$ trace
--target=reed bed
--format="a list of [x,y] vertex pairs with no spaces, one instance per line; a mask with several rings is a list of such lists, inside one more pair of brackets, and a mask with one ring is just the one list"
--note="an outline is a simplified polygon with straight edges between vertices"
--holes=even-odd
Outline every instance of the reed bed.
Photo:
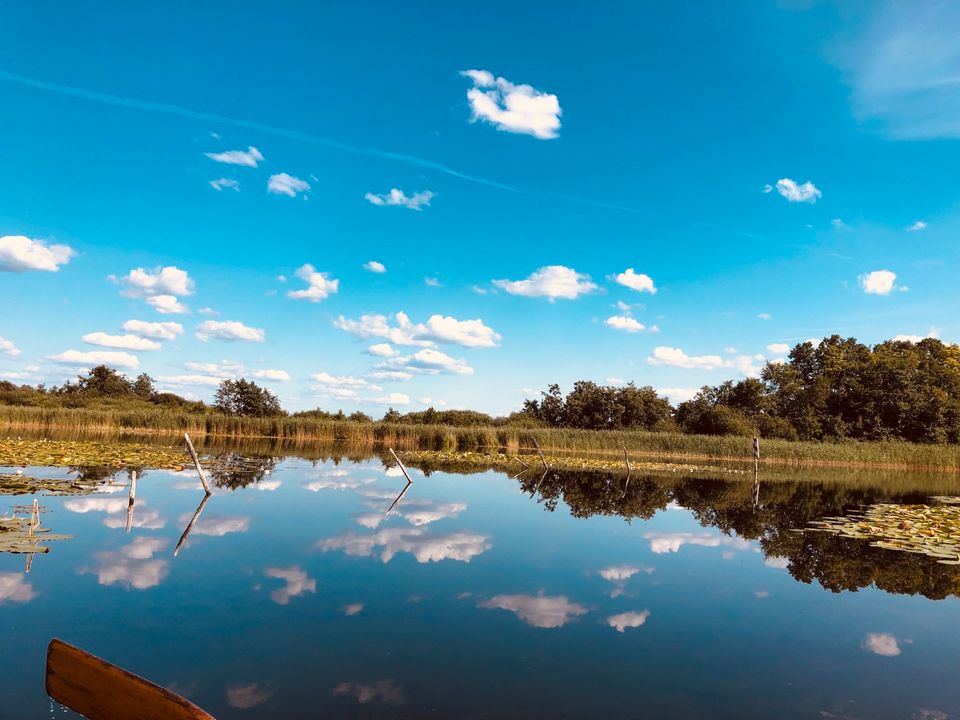
[[[535,438],[543,448],[559,453],[621,453],[625,447],[632,457],[680,458],[688,460],[752,461],[751,439],[737,436],[706,436],[636,431],[602,431],[504,426],[490,427],[460,427],[377,422],[364,423],[295,417],[249,418],[212,413],[192,414],[166,411],[73,409],[2,406],[0,410],[0,433],[15,434],[19,431],[58,435],[95,432],[138,435],[169,435],[187,432],[196,437],[233,439],[266,438],[292,445],[335,442],[357,447],[387,446],[406,450],[430,450],[447,451],[484,449],[518,453],[532,451]],[[921,445],[902,442],[802,442],[762,440],[763,463],[876,467],[889,469],[908,468],[960,471],[960,447],[951,445]]]

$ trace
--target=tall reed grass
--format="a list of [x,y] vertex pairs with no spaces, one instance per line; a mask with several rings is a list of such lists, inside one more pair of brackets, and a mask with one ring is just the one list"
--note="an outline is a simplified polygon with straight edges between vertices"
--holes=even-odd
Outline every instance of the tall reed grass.
[[[462,427],[321,420],[309,418],[249,418],[215,414],[191,414],[166,411],[73,409],[0,406],[0,431],[14,435],[18,430],[60,434],[96,432],[143,435],[168,435],[186,432],[199,438],[267,438],[291,444],[340,442],[352,446],[384,446],[410,450],[455,450],[500,449],[512,453],[532,451],[534,437],[543,448],[558,452],[595,453],[622,453],[624,447],[633,455],[666,458],[752,460],[751,439],[734,436],[707,436],[636,431],[596,431],[572,429],[505,427]],[[764,459],[782,463],[811,464],[853,464],[869,466],[960,470],[960,446],[920,445],[901,442],[796,442],[764,439],[761,446]]]

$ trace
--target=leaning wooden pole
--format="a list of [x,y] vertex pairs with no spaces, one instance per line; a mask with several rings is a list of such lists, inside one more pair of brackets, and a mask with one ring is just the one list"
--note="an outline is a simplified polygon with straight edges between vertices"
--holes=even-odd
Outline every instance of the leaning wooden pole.
[[129,533],[131,531],[135,505],[136,487],[137,477],[137,473],[134,469],[130,474],[130,483],[126,525],[126,532]]
[[531,438],[539,455],[545,471],[549,468],[548,464],[546,462],[544,455],[540,446],[536,438],[531,435]]
[[202,513],[204,508],[210,497],[210,494],[206,494],[203,498],[181,536],[174,550],[173,557],[177,557],[183,545]]
[[190,439],[188,433],[184,433],[184,437],[186,442],[187,448],[192,459],[199,476],[205,492],[208,496],[212,494],[211,490],[199,460],[198,456]]
[[403,464],[398,457],[392,448],[388,448],[391,454],[397,463],[406,479],[407,479],[408,483],[412,483],[413,481]]
[[755,470],[758,470],[760,458],[760,441],[758,436],[753,436],[753,452],[755,463]]

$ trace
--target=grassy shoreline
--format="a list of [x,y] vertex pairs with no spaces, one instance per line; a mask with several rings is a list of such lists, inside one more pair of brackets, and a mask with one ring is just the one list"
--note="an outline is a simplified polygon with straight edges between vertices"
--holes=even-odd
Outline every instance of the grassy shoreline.
[[[432,450],[439,451],[501,449],[508,453],[532,452],[534,437],[545,450],[589,456],[622,453],[625,447],[633,458],[652,458],[697,461],[752,462],[751,439],[737,436],[705,436],[637,431],[602,431],[504,426],[492,427],[462,427],[321,420],[295,417],[269,418],[245,418],[210,413],[206,414],[0,406],[0,435],[27,433],[42,436],[118,435],[139,437],[170,438],[188,432],[197,439],[238,441],[266,439],[279,446],[340,443],[356,447],[393,447],[399,450]],[[958,472],[960,468],[960,445],[921,445],[902,442],[798,442],[778,440],[762,440],[763,464],[891,469],[919,469]]]

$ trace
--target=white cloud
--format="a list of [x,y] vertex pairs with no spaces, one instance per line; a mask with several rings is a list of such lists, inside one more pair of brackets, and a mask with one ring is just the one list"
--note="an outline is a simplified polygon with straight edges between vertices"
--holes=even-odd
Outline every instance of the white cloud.
[[193,294],[195,287],[195,282],[189,276],[188,272],[180,269],[175,266],[165,266],[151,272],[140,267],[133,269],[119,281],[127,287],[122,293],[128,297],[139,298],[156,295],[188,296]]
[[745,550],[753,547],[750,542],[742,539],[719,534],[680,532],[674,533],[647,533],[643,536],[650,541],[650,549],[654,554],[674,553],[679,551],[683,545],[692,545],[706,547],[732,546],[737,549]]
[[496,77],[487,70],[462,70],[461,75],[472,79],[473,87],[466,92],[471,109],[473,121],[482,120],[493,124],[498,130],[531,135],[540,139],[552,139],[558,137],[562,112],[557,96],[536,90],[530,85],[517,85],[501,77]]
[[639,274],[635,273],[633,268],[628,268],[627,270],[615,276],[615,281],[619,284],[639,292],[647,292],[654,294],[658,291],[651,277],[645,274]]
[[923,336],[908,334],[899,334],[894,337],[892,341],[899,341],[910,342],[915,344],[925,339],[932,338],[939,338],[939,330],[936,328],[931,328],[927,334]]
[[772,315],[770,313],[762,312],[757,315],[757,318],[763,320],[767,320],[767,321],[772,319]]
[[16,357],[20,355],[21,351],[12,341],[0,336],[0,353],[12,357]]
[[653,567],[644,566],[616,565],[603,568],[598,572],[602,578],[611,582],[622,582],[641,572],[651,574],[655,571]]
[[367,398],[367,401],[378,405],[393,406],[393,405],[404,406],[409,405],[411,402],[409,395],[402,393],[393,392],[382,396]]
[[157,376],[157,381],[162,384],[178,386],[207,386],[214,387],[218,386],[223,378],[206,375],[192,374],[183,374],[185,375],[162,376]]
[[[350,333],[361,339],[380,337],[398,345],[407,345],[428,347],[438,343],[456,344],[465,347],[496,347],[502,337],[485,324],[482,319],[460,320],[453,317],[434,314],[424,323],[413,324],[405,313],[399,312],[395,314],[396,325],[391,325],[389,318],[384,315],[364,315],[358,320],[351,320],[341,316],[334,322],[334,326]],[[385,344],[373,346],[382,349]]]
[[494,280],[493,284],[503,289],[510,294],[528,297],[546,297],[552,301],[559,298],[564,299],[575,299],[580,295],[590,293],[597,289],[597,285],[591,281],[588,275],[581,274],[571,268],[559,265],[543,266],[530,275],[527,279],[515,281],[507,280]]
[[809,181],[799,184],[789,178],[784,178],[777,181],[775,188],[779,194],[790,202],[804,202],[813,204],[822,197],[822,193],[813,183]]
[[437,350],[430,348],[424,348],[409,356],[400,356],[389,359],[376,366],[379,369],[401,369],[423,374],[437,374],[442,373],[464,375],[471,375],[475,372],[467,363],[465,359],[456,359]]
[[156,310],[159,314],[185,314],[189,313],[189,308],[172,295],[158,295],[145,298],[145,302]]
[[199,324],[194,335],[200,340],[206,342],[212,338],[227,341],[243,341],[264,342],[266,332],[262,329],[249,327],[238,321],[215,321],[209,320]]
[[380,206],[401,206],[413,210],[420,211],[422,207],[429,206],[432,198],[435,197],[435,193],[428,191],[415,192],[412,196],[406,196],[404,192],[396,188],[392,188],[388,193],[379,195],[369,192],[365,194],[364,198],[372,204]]
[[267,577],[282,580],[286,584],[282,588],[271,591],[270,596],[271,600],[280,605],[287,605],[292,597],[296,597],[306,593],[312,594],[316,592],[316,580],[308,576],[306,572],[298,566],[291,566],[286,568],[274,567],[267,568],[264,572]]
[[356,615],[363,611],[364,607],[363,603],[354,603],[344,606],[342,609],[345,615],[350,616]]
[[0,572],[0,604],[7,602],[14,602],[25,603],[30,601],[35,598],[37,594],[34,590],[31,583],[26,581],[24,574],[20,573],[6,572]]
[[888,270],[877,270],[864,274],[859,277],[859,282],[865,293],[870,294],[888,295],[894,290],[906,291],[905,287],[897,286],[896,283],[897,274]]
[[226,692],[226,700],[228,705],[240,709],[248,709],[264,703],[272,697],[273,691],[268,688],[261,687],[258,683],[252,683],[247,685],[229,687]]
[[82,569],[81,572],[97,574],[100,586],[120,585],[132,589],[145,590],[159,585],[169,572],[169,561],[162,559],[151,559],[153,555],[167,547],[167,542],[158,538],[149,538],[141,536],[128,545],[123,547],[118,551],[102,552],[95,555],[98,561],[98,567],[94,569]]
[[[121,335],[112,335],[102,332],[94,332],[83,335],[81,339],[86,343],[99,346],[139,351],[151,351],[161,349],[161,344],[152,340],[131,334]],[[2,343],[0,343],[0,349],[2,349]]]
[[393,371],[380,370],[369,373],[369,378],[385,381],[404,381],[409,380],[414,376],[410,373],[401,371]]
[[253,378],[264,380],[285,382],[291,380],[289,373],[281,369],[263,369],[261,370],[255,370],[250,373]]
[[270,176],[267,187],[268,193],[286,195],[290,197],[295,197],[300,193],[305,193],[309,191],[311,187],[309,183],[301,179],[286,173],[278,173]]
[[437,277],[428,277],[430,276],[424,278],[424,284],[430,287],[439,288],[444,286]]
[[371,260],[363,265],[364,269],[377,274],[382,274],[386,272],[386,266],[379,262]]
[[184,330],[181,324],[174,322],[149,322],[138,320],[128,320],[122,326],[125,331],[139,336],[163,340],[175,340],[177,335],[182,334]]
[[481,603],[479,607],[487,609],[503,609],[514,613],[523,621],[529,625],[539,628],[556,628],[564,625],[576,617],[587,613],[587,608],[577,603],[570,602],[566,596],[549,596],[542,594],[535,596],[519,594],[517,595],[499,595]]
[[372,684],[367,684],[344,682],[339,684],[333,689],[332,694],[338,696],[350,696],[356,699],[359,704],[367,704],[375,702],[381,702],[385,704],[398,706],[406,704],[406,699],[403,693],[403,688],[391,679],[384,679]]
[[922,231],[928,227],[927,223],[923,221],[917,221],[905,229],[910,232]]
[[672,403],[676,404],[693,399],[699,390],[696,388],[656,388],[657,394],[667,397]]
[[469,563],[471,559],[490,549],[489,536],[462,531],[443,534],[431,535],[421,528],[389,528],[373,534],[359,535],[353,532],[318,542],[318,548],[324,551],[339,549],[352,556],[372,556],[377,548],[383,548],[380,554],[381,561],[387,563],[397,554],[403,552],[410,553],[420,563],[438,562],[444,560],[452,560]]
[[205,156],[216,162],[249,167],[257,167],[259,162],[264,160],[263,156],[257,148],[250,145],[246,151],[240,150],[235,150],[216,153],[205,153]]
[[771,343],[766,346],[768,351],[774,354],[779,355],[785,355],[789,353],[791,348],[789,344],[785,343]]
[[235,191],[239,191],[239,182],[233,179],[225,178],[221,178],[209,181],[211,187],[219,192],[226,188],[232,189]]
[[202,307],[196,312],[203,316],[211,317],[215,317],[220,315],[220,313],[214,309],[210,307]]
[[364,387],[369,383],[364,379],[351,376],[334,376],[324,372],[311,375],[311,379],[323,385],[336,386],[343,386]]
[[888,657],[894,657],[901,654],[901,650],[897,638],[891,634],[887,633],[871,633],[866,636],[863,645],[864,649],[877,655]]
[[86,352],[71,349],[55,355],[49,356],[47,359],[54,363],[77,366],[92,366],[103,364],[115,367],[128,368],[136,368],[140,365],[137,357],[127,352],[101,351],[94,351]]
[[[244,533],[248,531],[250,526],[250,518],[242,516],[203,516],[197,523],[192,531],[193,535],[216,537],[221,537],[233,533]],[[179,523],[186,524],[194,517],[188,513],[179,516]]]
[[48,245],[41,240],[33,240],[24,236],[1,236],[0,241],[0,271],[21,272],[32,270],[56,272],[76,254],[70,246],[59,244]]
[[640,627],[644,625],[650,614],[650,610],[644,610],[640,612],[631,611],[609,616],[606,623],[611,627],[615,628],[619,633],[624,633],[626,629]]
[[645,330],[646,326],[638,321],[634,318],[626,316],[611,316],[605,320],[605,324],[612,328],[630,333],[637,333]]
[[849,227],[841,218],[835,218],[830,221],[832,227],[839,229],[849,229]]
[[339,288],[339,280],[328,278],[328,273],[316,271],[312,265],[307,263],[296,270],[295,275],[307,283],[308,288],[301,290],[287,292],[288,297],[294,299],[303,299],[315,303],[327,298],[329,295],[337,293]]
[[372,355],[379,357],[394,357],[400,353],[388,343],[380,343],[378,344],[374,344],[367,348],[367,352]]
[[446,503],[439,503],[427,501],[420,506],[414,506],[411,502],[407,505],[411,508],[398,513],[412,525],[418,527],[424,526],[443,519],[458,517],[460,513],[467,509],[467,504],[462,502]]
[[682,349],[660,346],[655,348],[652,355],[647,358],[647,363],[656,366],[670,366],[690,369],[697,368],[707,370],[711,370],[731,365],[718,355],[688,356]]
[[186,369],[193,372],[197,372],[221,378],[234,378],[243,374],[244,370],[244,364],[227,360],[224,360],[218,363],[204,363],[189,361],[184,364]]

